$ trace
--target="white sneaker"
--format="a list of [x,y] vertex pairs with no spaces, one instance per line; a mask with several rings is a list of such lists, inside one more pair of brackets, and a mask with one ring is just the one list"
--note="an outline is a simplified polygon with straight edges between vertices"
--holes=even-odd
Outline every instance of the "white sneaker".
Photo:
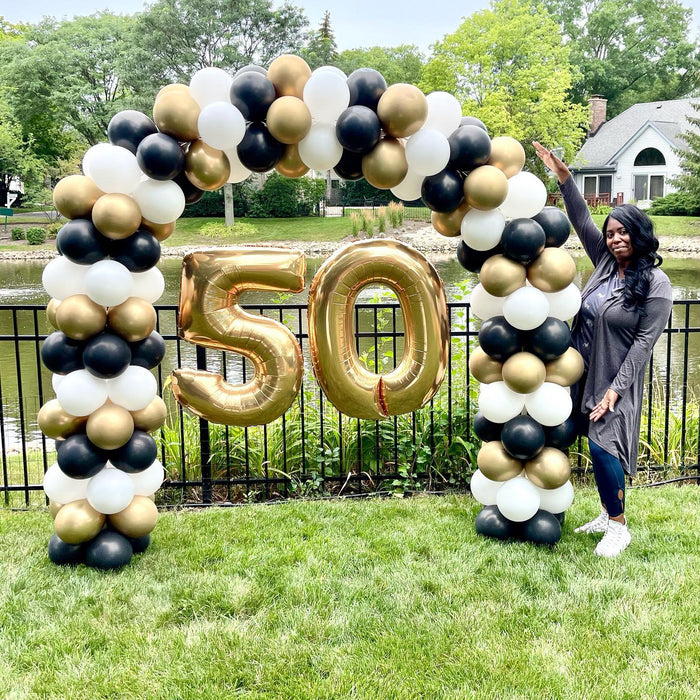
[[609,517],[607,511],[601,508],[601,513],[593,520],[585,524],[574,529],[574,533],[584,533],[588,534],[593,533],[605,533],[608,528]]
[[632,537],[626,525],[611,519],[609,521],[608,528],[604,536],[595,548],[594,553],[599,556],[608,557],[615,557],[625,550],[631,541]]

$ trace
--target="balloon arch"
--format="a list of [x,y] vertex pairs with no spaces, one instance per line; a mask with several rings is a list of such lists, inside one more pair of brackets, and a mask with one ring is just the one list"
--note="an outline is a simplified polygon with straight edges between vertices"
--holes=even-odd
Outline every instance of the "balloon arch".
[[[312,71],[301,57],[283,54],[266,69],[251,64],[231,76],[216,67],[199,70],[188,84],[165,85],[156,96],[152,117],[130,110],[117,113],[108,124],[108,140],[85,152],[82,175],[67,176],[54,187],[55,208],[69,220],[56,237],[59,255],[44,268],[43,285],[51,298],[46,311],[54,329],[42,345],[42,361],[52,373],[56,397],[40,408],[39,428],[57,443],[57,462],[47,470],[43,483],[55,524],[48,553],[53,562],[117,569],[147,547],[158,516],[154,495],[165,477],[151,432],[163,426],[167,414],[152,372],[166,352],[153,306],[165,288],[159,269],[160,243],[170,235],[185,206],[198,201],[205,192],[275,169],[287,178],[332,169],[344,180],[362,179],[406,202],[420,198],[432,212],[432,225],[442,236],[459,237],[457,256],[462,265],[481,279],[471,295],[472,310],[483,322],[469,368],[481,385],[474,431],[483,442],[470,490],[484,506],[475,523],[479,533],[502,538],[517,536],[552,545],[561,537],[560,517],[574,499],[566,450],[574,439],[569,388],[584,370],[566,323],[581,306],[571,258],[560,247],[569,235],[569,221],[560,210],[546,206],[546,189],[534,175],[522,171],[526,156],[521,145],[509,136],[490,137],[482,121],[463,116],[457,99],[442,91],[426,95],[410,84],[387,85],[380,72],[364,67],[348,76],[330,65]],[[315,374],[328,398],[346,415],[373,419],[408,412],[428,403],[444,377],[449,335],[444,288],[433,267],[421,254],[398,242],[375,240],[348,245],[323,264],[311,286],[309,308],[311,350]],[[257,375],[248,383],[234,387],[215,374],[176,369],[172,386],[178,401],[202,417],[227,424],[250,425],[272,421],[290,406],[299,389],[302,361],[295,337],[280,323],[247,315],[236,303],[241,290],[253,288],[298,291],[304,286],[304,255],[295,250],[248,248],[189,254],[184,260],[178,333],[191,342],[241,353],[253,361]],[[351,339],[353,302],[362,286],[379,282],[396,290],[406,321],[406,351],[396,370],[377,376],[362,367]]]

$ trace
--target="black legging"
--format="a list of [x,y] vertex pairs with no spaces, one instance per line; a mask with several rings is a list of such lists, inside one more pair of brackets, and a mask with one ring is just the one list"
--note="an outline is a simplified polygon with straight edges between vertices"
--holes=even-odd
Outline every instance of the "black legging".
[[596,484],[602,502],[610,517],[616,517],[624,513],[625,501],[625,473],[619,459],[605,450],[589,438],[589,448],[591,456]]

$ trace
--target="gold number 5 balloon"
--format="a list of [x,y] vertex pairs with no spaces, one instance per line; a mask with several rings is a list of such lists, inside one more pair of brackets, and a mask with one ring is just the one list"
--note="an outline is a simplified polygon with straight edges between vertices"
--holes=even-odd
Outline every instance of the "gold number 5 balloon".
[[304,288],[305,259],[302,252],[278,248],[248,249],[241,248],[190,253],[183,260],[179,309],[178,332],[182,338],[197,345],[242,354],[251,361],[255,369],[255,378],[241,385],[228,384],[220,375],[200,370],[178,369],[173,372],[173,392],[178,402],[196,414],[212,422],[230,425],[247,426],[267,423],[279,417],[290,407],[300,388],[303,368],[301,351],[292,332],[279,322],[243,311],[238,302],[240,294],[248,289],[299,292]]
[[[406,413],[424,406],[435,393],[443,380],[448,356],[449,328],[446,298],[442,282],[434,268],[425,257],[413,249],[397,241],[372,240],[353,244],[339,251],[326,261],[317,272],[311,287],[309,297],[308,322],[313,366],[317,379],[327,397],[339,411],[353,417],[375,419]],[[405,349],[401,361],[394,370],[382,376],[371,372],[362,365],[356,351],[353,307],[360,291],[369,284],[384,284],[397,293],[404,319]]]

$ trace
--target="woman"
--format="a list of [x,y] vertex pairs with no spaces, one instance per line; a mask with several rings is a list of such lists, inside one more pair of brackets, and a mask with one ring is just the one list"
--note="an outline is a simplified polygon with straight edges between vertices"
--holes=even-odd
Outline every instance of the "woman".
[[597,556],[616,557],[629,545],[631,538],[625,515],[625,473],[632,476],[636,473],[644,377],[644,373],[654,345],[667,323],[672,305],[672,291],[669,279],[659,268],[662,259],[656,252],[659,244],[648,216],[634,206],[624,205],[614,208],[603,224],[603,233],[597,229],[566,165],[550,151],[535,142],[536,154],[557,177],[569,218],[595,268],[582,293],[582,307],[572,326],[572,344],[583,355],[586,372],[576,388],[578,405],[584,414],[595,479],[602,503],[601,513],[592,521],[574,530],[585,533],[605,533],[595,549]]

